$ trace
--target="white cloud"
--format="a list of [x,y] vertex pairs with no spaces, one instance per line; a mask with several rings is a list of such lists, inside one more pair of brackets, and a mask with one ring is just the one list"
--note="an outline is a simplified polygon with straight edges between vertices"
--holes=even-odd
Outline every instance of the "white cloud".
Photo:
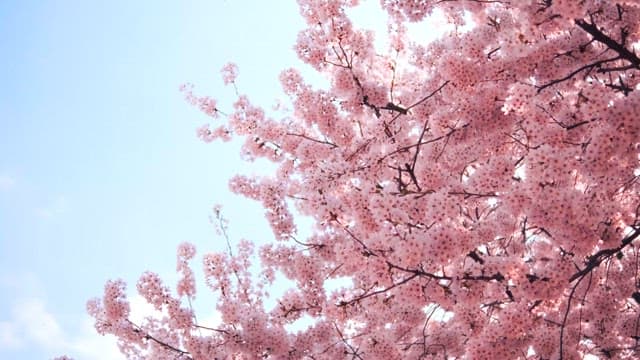
[[[0,321],[0,350],[17,351],[28,349],[36,349],[47,354],[49,358],[65,355],[75,359],[110,360],[120,360],[124,359],[117,345],[117,339],[111,335],[102,336],[95,331],[93,318],[86,314],[79,327],[72,333],[64,330],[53,313],[48,308],[43,297],[29,297],[15,303],[11,310],[11,318],[6,321]],[[141,324],[146,316],[161,318],[164,314],[156,310],[139,295],[129,297],[131,309],[130,319],[135,323]],[[218,325],[221,321],[219,313],[215,312],[209,316],[199,320],[202,325],[213,327]]]
[[43,300],[38,298],[31,298],[17,304],[13,308],[13,318],[17,328],[19,328],[26,338],[47,348],[55,348],[64,342],[64,337],[61,329],[54,316],[47,311]]
[[16,182],[15,178],[12,177],[7,175],[0,175],[0,191],[8,191],[12,188],[13,188]]
[[21,340],[16,332],[15,326],[11,323],[2,321],[0,324],[0,348],[7,349],[14,349],[23,347],[24,342]]
[[37,216],[45,219],[49,219],[61,214],[65,213],[68,209],[68,202],[65,196],[59,196],[48,204],[44,206],[35,208],[34,212]]
[[77,334],[71,335],[64,332],[56,318],[46,307],[46,303],[42,298],[32,297],[15,304],[12,309],[12,318],[8,321],[0,322],[0,349],[13,350],[27,347],[40,349],[42,352],[46,352],[51,358],[65,354],[75,359],[120,360],[124,357],[119,351],[116,340],[113,336],[101,336],[95,330],[91,319],[86,316]]
[[129,298],[130,308],[131,312],[130,313],[129,318],[134,324],[141,325],[146,317],[161,318],[163,313],[157,310],[150,304],[140,295],[135,295]]
[[122,360],[124,357],[120,352],[117,345],[117,341],[115,337],[111,335],[102,336],[97,333],[93,325],[93,320],[87,316],[81,327],[79,336],[74,338],[68,345],[66,350],[66,354],[76,359],[116,360]]

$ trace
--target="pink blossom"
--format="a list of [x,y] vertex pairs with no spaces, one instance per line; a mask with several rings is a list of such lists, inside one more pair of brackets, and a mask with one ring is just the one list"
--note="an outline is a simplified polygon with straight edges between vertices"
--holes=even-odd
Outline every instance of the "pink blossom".
[[[129,358],[420,359],[528,359],[635,358],[638,352],[640,301],[637,248],[640,235],[640,142],[640,60],[633,49],[640,39],[640,10],[633,1],[455,1],[385,0],[380,3],[390,16],[391,50],[377,54],[372,31],[358,29],[348,16],[355,0],[299,0],[300,12],[307,25],[299,34],[294,48],[301,60],[330,81],[323,89],[308,83],[300,70],[285,69],[279,79],[293,109],[272,114],[239,94],[222,120],[216,99],[194,96],[190,84],[182,88],[188,101],[219,123],[198,128],[198,137],[205,141],[239,139],[244,160],[268,159],[276,167],[271,176],[235,175],[229,182],[230,191],[260,203],[272,232],[254,242],[233,238],[227,227],[252,225],[235,220],[228,223],[216,205],[213,218],[226,245],[223,251],[205,253],[202,259],[204,282],[216,298],[209,308],[219,312],[219,324],[207,327],[191,308],[197,278],[189,263],[195,256],[195,246],[183,242],[177,249],[178,293],[174,296],[155,273],[144,272],[137,285],[139,293],[163,315],[132,324],[123,281],[108,281],[103,298],[90,301],[86,307],[101,334],[114,334]],[[453,29],[432,42],[419,44],[406,29],[412,21],[424,26],[443,21]],[[236,66],[228,63],[223,70],[223,83],[235,83]]]
[[223,79],[224,84],[227,85],[231,83],[234,83],[237,76],[238,68],[236,64],[234,63],[228,62],[221,70],[221,72]]
[[178,296],[184,296],[193,297],[196,291],[195,278],[194,274],[189,265],[189,261],[196,255],[195,245],[185,242],[179,245],[177,256],[177,271],[182,273],[182,276],[178,282],[177,287],[177,292]]

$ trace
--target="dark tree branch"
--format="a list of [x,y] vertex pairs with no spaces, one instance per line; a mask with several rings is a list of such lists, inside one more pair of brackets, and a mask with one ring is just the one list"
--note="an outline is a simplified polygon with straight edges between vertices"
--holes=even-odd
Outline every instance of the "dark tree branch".
[[637,238],[640,236],[640,228],[636,228],[630,235],[623,239],[621,245],[615,248],[603,249],[592,255],[587,258],[586,262],[585,267],[577,272],[569,278],[569,283],[571,283],[577,279],[582,278],[591,272],[603,262],[609,259],[622,250]]
[[586,70],[589,72],[596,68],[601,68],[602,65],[609,62],[620,60],[619,56],[607,59],[600,60],[583,66],[573,71],[564,77],[562,78],[553,80],[543,85],[537,86],[538,90],[536,91],[539,93],[543,90],[549,87],[559,83],[563,82],[572,78],[579,73]]
[[576,19],[575,22],[578,26],[586,32],[590,34],[595,40],[605,45],[609,48],[618,53],[620,57],[628,61],[632,64],[635,69],[640,69],[640,58],[634,53],[628,50],[623,44],[624,42],[624,35],[621,40],[623,43],[618,42],[608,36],[601,31],[596,25],[592,23],[588,23],[581,19]]
[[158,339],[142,329],[141,327],[134,323],[129,320],[126,321],[135,328],[132,330],[136,333],[143,335],[143,339],[150,340],[167,349],[176,352],[180,356],[186,356],[187,359],[193,359],[189,352],[178,348],[173,346]]
[[[578,27],[592,36],[592,41],[598,42],[606,46],[608,50],[613,50],[617,55],[616,57],[596,61],[580,67],[562,78],[551,81],[538,87],[538,93],[549,87],[572,78],[579,73],[586,70],[588,73],[595,69],[600,73],[608,73],[636,69],[640,69],[640,59],[636,54],[625,47],[625,45],[628,35],[628,31],[621,28],[620,41],[615,40],[599,29],[595,23],[590,23],[582,19],[576,19],[575,22]],[[611,84],[607,85],[615,90],[623,91],[626,95],[632,90],[622,83],[618,85]],[[604,67],[602,65],[619,60],[624,60],[630,63],[628,65],[609,67]],[[571,52],[566,53],[570,56]],[[622,13],[620,12],[620,18]]]

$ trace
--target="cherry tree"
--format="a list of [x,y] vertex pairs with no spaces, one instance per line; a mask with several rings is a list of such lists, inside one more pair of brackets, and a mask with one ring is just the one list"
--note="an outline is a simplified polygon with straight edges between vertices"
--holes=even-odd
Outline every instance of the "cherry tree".
[[[87,303],[99,333],[116,335],[122,352],[130,358],[171,359],[529,359],[637,358],[640,351],[640,84],[640,59],[634,50],[640,45],[640,0],[380,0],[389,17],[387,50],[376,51],[374,33],[356,28],[346,13],[358,0],[297,0],[307,26],[299,35],[295,48],[300,59],[329,80],[327,88],[313,87],[296,68],[282,71],[281,84],[292,105],[288,112],[270,114],[240,93],[230,108],[223,108],[211,97],[196,95],[191,87],[184,88],[187,99],[212,119],[197,132],[202,141],[245,139],[242,151],[248,161],[265,157],[278,167],[271,177],[236,176],[229,184],[232,191],[261,203],[276,240],[256,250],[248,240],[202,257],[206,286],[216,294],[221,323],[212,328],[199,323],[189,305],[196,295],[196,280],[190,264],[196,255],[194,245],[181,244],[176,259],[180,279],[173,293],[154,272],[144,273],[136,285],[139,293],[163,315],[132,323],[123,280],[108,281],[103,297]],[[408,29],[414,22],[432,22],[434,14],[451,24],[453,30],[426,44],[411,38]],[[266,306],[265,298],[279,273],[296,283],[270,307]],[[314,219],[311,233],[297,231],[296,213]],[[223,69],[223,82],[234,85],[238,69],[232,64]],[[259,254],[261,273],[256,277],[249,271],[255,253]],[[292,331],[289,326],[302,318],[307,325]],[[327,283],[341,278],[343,287],[331,288]],[[226,227],[222,214],[215,210],[223,231]]]

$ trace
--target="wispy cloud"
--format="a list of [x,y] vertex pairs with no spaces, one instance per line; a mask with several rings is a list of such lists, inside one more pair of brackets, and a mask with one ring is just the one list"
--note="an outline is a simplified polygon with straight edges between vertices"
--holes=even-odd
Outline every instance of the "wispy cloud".
[[34,213],[39,217],[46,219],[49,219],[64,213],[68,210],[69,206],[67,198],[61,194],[44,206],[38,207],[34,209]]
[[38,349],[53,357],[65,354],[78,359],[115,360],[119,360],[123,358],[117,346],[116,339],[111,336],[102,336],[97,333],[92,325],[91,319],[87,316],[78,332],[74,334],[70,334],[64,331],[53,313],[47,309],[45,301],[41,298],[35,297],[21,300],[12,307],[12,318],[8,321],[0,322],[0,350]]
[[40,345],[46,348],[55,348],[64,343],[64,336],[62,330],[53,315],[46,310],[44,300],[37,298],[31,298],[16,304],[13,308],[13,319],[15,326],[27,339]]
[[24,342],[18,335],[14,325],[10,322],[2,321],[0,324],[0,348],[9,349],[14,349],[21,348],[24,344]]
[[77,359],[117,360],[125,358],[120,352],[117,345],[117,341],[115,337],[111,335],[102,336],[97,333],[93,325],[93,321],[87,316],[86,320],[82,323],[79,336],[75,337],[68,343],[67,348],[64,353]]
[[[67,323],[62,323],[55,313],[47,304],[46,298],[40,289],[41,285],[37,278],[31,274],[14,274],[14,276],[0,276],[0,292],[6,293],[7,289],[13,294],[24,294],[17,297],[0,323],[0,355],[4,351],[14,354],[20,354],[33,351],[40,353],[46,353],[49,358],[64,355],[77,359],[120,360],[124,358],[117,345],[117,339],[110,335],[103,336],[98,334],[94,327],[94,320],[87,314],[79,321],[80,325],[73,328]],[[130,320],[137,324],[143,324],[146,317],[158,319],[167,316],[166,312],[158,311],[138,294],[132,294],[129,298],[131,312]],[[198,319],[200,324],[210,327],[215,327],[220,324],[221,318],[219,312],[215,311],[207,316]]]
[[[95,331],[93,320],[88,315],[84,318],[79,329],[72,334],[67,331],[63,330],[57,318],[47,307],[44,299],[40,297],[25,298],[14,304],[11,311],[11,320],[0,322],[0,350],[6,350],[37,349],[48,354],[52,357],[66,355],[76,359],[115,360],[121,360],[123,356],[118,349],[116,338],[110,335],[102,336]],[[134,323],[141,324],[146,317],[162,317],[162,313],[156,310],[139,295],[130,296],[131,313],[130,318]]]
[[2,174],[0,174],[0,191],[8,191],[12,189],[15,185],[16,184],[16,180],[15,178],[8,175]]

